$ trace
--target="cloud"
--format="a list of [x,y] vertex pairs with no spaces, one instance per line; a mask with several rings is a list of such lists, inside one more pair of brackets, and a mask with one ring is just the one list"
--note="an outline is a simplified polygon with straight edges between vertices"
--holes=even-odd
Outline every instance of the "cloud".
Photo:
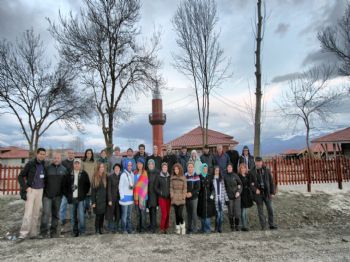
[[283,37],[288,31],[290,27],[290,24],[283,23],[279,23],[277,26],[277,27],[274,32],[276,34],[280,36],[281,37]]
[[332,53],[328,52],[325,52],[320,49],[316,51],[313,51],[307,54],[302,63],[303,66],[319,64],[333,64],[338,62],[338,60],[336,56]]
[[276,76],[270,81],[273,83],[279,83],[287,81],[293,80],[297,78],[302,74],[298,72],[293,72],[295,73],[290,73],[283,75]]

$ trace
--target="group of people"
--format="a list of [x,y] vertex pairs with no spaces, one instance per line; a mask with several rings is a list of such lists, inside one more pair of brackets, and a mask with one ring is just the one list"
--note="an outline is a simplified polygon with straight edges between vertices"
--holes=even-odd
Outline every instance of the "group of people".
[[[221,233],[225,209],[227,209],[231,231],[249,231],[248,210],[256,202],[261,229],[265,230],[268,224],[270,229],[276,229],[271,199],[275,193],[274,182],[269,169],[264,166],[262,157],[252,157],[246,145],[241,155],[232,146],[225,153],[221,145],[217,146],[215,155],[211,153],[208,146],[204,146],[200,158],[194,149],[188,155],[186,147],[182,147],[181,152],[177,155],[173,153],[171,145],[167,146],[164,158],[159,154],[157,146],[153,146],[153,155],[146,155],[145,146],[140,144],[136,155],[130,147],[125,157],[121,156],[120,147],[115,147],[113,155],[108,158],[105,150],[101,150],[99,158],[95,160],[93,149],[87,149],[83,159],[76,158],[73,151],[68,151],[68,158],[62,161],[60,152],[55,154],[50,164],[46,162],[46,149],[39,148],[34,159],[28,162],[18,177],[21,189],[21,196],[25,201],[25,209],[19,239],[25,239],[29,237],[59,237],[58,226],[60,221],[63,227],[67,222],[67,208],[70,207],[70,218],[73,236],[86,235],[86,217],[95,214],[95,234],[102,234],[105,229],[112,233],[153,232],[157,232],[157,210],[160,209],[161,215],[159,226],[161,233],[169,233],[171,206],[175,214],[175,234],[208,233],[212,232],[210,219],[215,218],[215,231]],[[264,203],[268,214],[268,222],[264,214]],[[136,215],[136,225],[133,225],[132,213]],[[36,231],[40,221],[40,232]],[[184,209],[186,209],[186,222],[184,216]],[[200,219],[200,227],[196,222]]]

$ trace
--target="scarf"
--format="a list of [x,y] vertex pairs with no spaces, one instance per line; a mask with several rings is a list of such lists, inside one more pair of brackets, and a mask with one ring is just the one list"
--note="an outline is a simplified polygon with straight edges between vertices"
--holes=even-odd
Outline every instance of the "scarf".
[[146,203],[148,191],[148,178],[147,173],[145,170],[140,176],[135,186],[134,191],[134,199],[135,205],[139,206],[139,208],[143,210],[144,209],[146,208]]
[[203,163],[201,167],[201,173],[203,177],[206,177],[207,175],[207,173],[204,173],[204,169],[205,167],[208,168],[208,165],[205,163]]

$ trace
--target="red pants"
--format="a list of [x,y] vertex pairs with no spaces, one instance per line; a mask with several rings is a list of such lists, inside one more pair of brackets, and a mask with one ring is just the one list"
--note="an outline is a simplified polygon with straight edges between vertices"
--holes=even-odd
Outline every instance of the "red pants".
[[167,230],[169,227],[169,221],[170,213],[171,203],[170,199],[167,199],[159,197],[159,206],[161,211],[161,215],[160,228],[162,230]]

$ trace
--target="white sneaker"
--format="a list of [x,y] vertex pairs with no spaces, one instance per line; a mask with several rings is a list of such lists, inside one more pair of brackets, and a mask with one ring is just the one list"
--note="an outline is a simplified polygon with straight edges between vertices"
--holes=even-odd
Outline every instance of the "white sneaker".
[[180,225],[176,225],[176,234],[180,234],[181,233],[181,229]]

